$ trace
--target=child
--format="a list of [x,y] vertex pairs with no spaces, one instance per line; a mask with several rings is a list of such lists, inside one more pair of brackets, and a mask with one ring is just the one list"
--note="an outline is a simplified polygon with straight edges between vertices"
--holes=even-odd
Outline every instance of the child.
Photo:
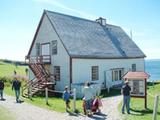
[[100,108],[102,105],[101,99],[97,96],[94,100],[92,104],[92,112],[95,113],[100,113],[100,111],[101,113]]
[[[100,98],[98,97],[96,97],[92,102],[91,111],[94,113],[101,113],[100,108],[101,106],[102,108],[102,103]],[[85,98],[83,98],[83,102],[82,107],[83,107],[84,115],[87,115],[86,107],[86,103]]]
[[65,101],[66,107],[66,111],[67,113],[69,108],[70,110],[70,97],[71,95],[68,90],[68,86],[65,86],[65,91],[63,93],[63,100]]

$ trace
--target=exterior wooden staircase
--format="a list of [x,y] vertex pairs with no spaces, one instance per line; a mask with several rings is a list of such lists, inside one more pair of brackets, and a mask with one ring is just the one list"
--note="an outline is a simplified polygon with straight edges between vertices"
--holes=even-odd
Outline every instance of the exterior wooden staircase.
[[44,66],[44,64],[41,59],[38,58],[38,59],[29,58],[29,62],[28,65],[29,67],[32,71],[35,77],[36,78],[32,78],[34,79],[28,81],[22,88],[22,96],[25,97],[30,97],[34,95],[40,91],[44,90],[47,86],[48,88],[48,85],[53,84],[51,85],[55,84],[55,80],[53,75],[49,73],[50,72],[46,70]]

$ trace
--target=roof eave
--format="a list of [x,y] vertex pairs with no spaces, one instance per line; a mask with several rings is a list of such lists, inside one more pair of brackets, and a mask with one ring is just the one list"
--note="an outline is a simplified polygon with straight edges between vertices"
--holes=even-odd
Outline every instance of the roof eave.
[[103,57],[98,56],[94,56],[82,55],[71,55],[71,58],[80,59],[134,59],[141,58],[145,58],[146,56],[130,57],[109,57],[101,56]]
[[46,13],[46,11],[45,9],[42,15],[39,23],[34,36],[29,50],[27,56],[30,56],[33,46],[36,40],[37,35],[41,25],[44,17]]

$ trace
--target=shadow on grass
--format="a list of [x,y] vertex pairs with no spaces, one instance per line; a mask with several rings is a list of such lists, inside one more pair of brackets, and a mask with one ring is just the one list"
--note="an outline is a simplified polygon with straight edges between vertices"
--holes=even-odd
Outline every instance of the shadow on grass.
[[[148,114],[153,114],[153,110],[149,109],[149,108],[142,110],[138,110],[130,108],[131,111],[134,111],[130,113],[133,115],[142,116]],[[158,112],[158,115],[160,115],[160,112]]]
[[48,103],[45,104],[49,107],[52,107],[52,105]]
[[100,95],[102,98],[107,97],[120,95],[121,94],[121,90],[119,89],[117,89],[111,88],[109,92],[107,91],[109,90],[105,89],[101,91],[101,95]]

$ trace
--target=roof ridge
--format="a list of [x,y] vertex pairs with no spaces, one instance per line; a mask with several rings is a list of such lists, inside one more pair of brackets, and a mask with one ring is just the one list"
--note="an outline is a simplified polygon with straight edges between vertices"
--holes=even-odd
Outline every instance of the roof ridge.
[[[47,13],[48,12],[61,15],[70,17],[75,18],[76,18],[87,21],[95,23],[99,23],[98,24],[100,23],[96,22],[96,19],[94,20],[84,18],[71,15],[63,13],[61,13],[57,12],[48,10],[43,10]],[[106,23],[105,27],[110,26],[116,27],[120,27],[121,28],[120,26],[115,25]],[[102,24],[101,26],[103,26]]]
[[48,12],[61,15],[70,17],[75,18],[81,19],[86,21],[95,22],[96,22],[96,21],[84,18],[71,15],[63,13],[61,13],[53,11],[47,10],[43,10],[47,13]]

